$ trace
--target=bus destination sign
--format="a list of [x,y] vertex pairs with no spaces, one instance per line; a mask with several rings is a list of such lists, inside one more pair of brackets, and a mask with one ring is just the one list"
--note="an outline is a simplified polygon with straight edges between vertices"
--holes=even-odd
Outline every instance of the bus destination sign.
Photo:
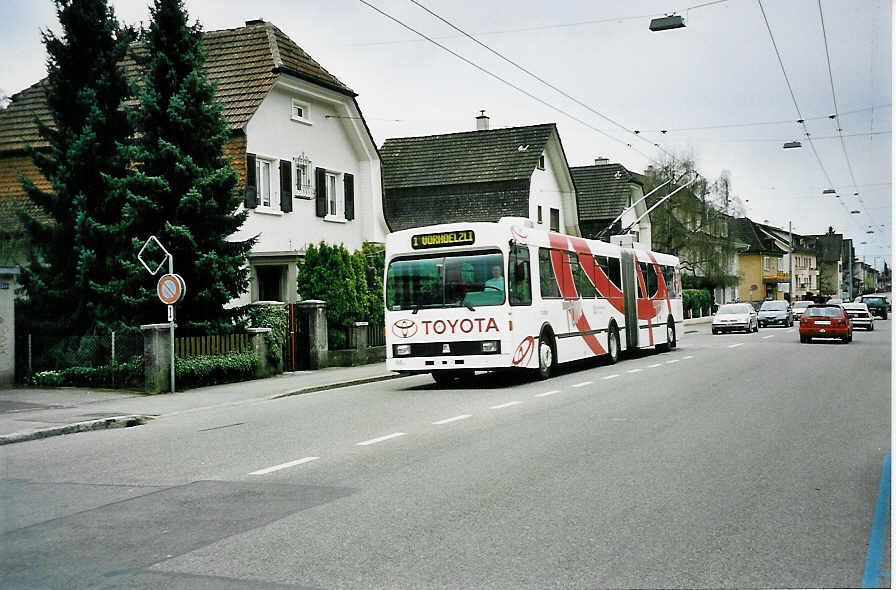
[[411,243],[413,249],[422,249],[449,246],[460,246],[473,244],[475,239],[473,230],[464,230],[462,231],[452,231],[427,234],[420,234],[412,236]]

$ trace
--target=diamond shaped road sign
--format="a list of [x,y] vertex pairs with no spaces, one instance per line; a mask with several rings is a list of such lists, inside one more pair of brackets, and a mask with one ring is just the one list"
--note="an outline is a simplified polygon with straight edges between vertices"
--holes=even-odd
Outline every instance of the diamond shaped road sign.
[[[138,259],[141,263],[152,276],[155,276],[170,257],[170,253],[166,250],[159,240],[154,236],[150,236],[144,244],[138,254]],[[156,267],[154,271],[143,257],[144,253],[151,244],[160,249],[165,255],[161,262]]]

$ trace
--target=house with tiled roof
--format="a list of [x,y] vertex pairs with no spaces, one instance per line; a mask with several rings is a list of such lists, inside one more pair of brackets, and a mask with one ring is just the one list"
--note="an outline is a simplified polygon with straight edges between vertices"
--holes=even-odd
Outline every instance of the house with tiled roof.
[[847,290],[843,289],[844,274],[848,280],[849,271],[844,262],[844,239],[842,234],[834,232],[833,228],[829,227],[828,233],[806,236],[815,247],[819,275],[818,294],[830,298],[842,298],[847,296]]
[[[789,274],[792,268],[793,282],[793,291],[792,301],[811,299],[818,290],[818,273],[816,253],[813,242],[804,236],[771,225],[754,222],[754,226],[760,231],[773,239],[778,247],[785,252],[781,264],[784,272]],[[783,284],[779,283],[779,289],[782,293],[789,293],[790,283]],[[792,247],[792,267],[789,251]]]
[[747,217],[735,219],[734,225],[737,240],[743,245],[738,249],[737,264],[739,279],[738,298],[743,301],[760,301],[768,299],[784,299],[784,291],[780,286],[789,282],[789,275],[783,264],[783,257],[786,251],[779,247],[775,239],[762,230],[759,225]]
[[[576,188],[579,225],[584,238],[595,239],[599,234],[604,241],[609,241],[611,235],[619,234],[626,229],[632,236],[635,247],[652,249],[650,218],[646,214],[647,204],[644,200],[633,208],[629,208],[644,196],[643,187],[644,181],[641,175],[628,170],[621,164],[609,162],[608,158],[597,158],[592,166],[579,166],[569,168]],[[614,223],[612,228],[607,229],[622,212],[626,211],[620,220]]]
[[[357,250],[366,241],[383,242],[387,231],[382,211],[381,167],[378,151],[358,105],[355,92],[327,70],[273,24],[253,19],[240,28],[203,32],[206,74],[216,85],[216,96],[232,135],[225,148],[246,189],[245,207],[251,210],[248,220],[233,238],[260,236],[249,258],[253,277],[250,290],[235,302],[239,304],[257,300],[296,301],[296,269],[307,244],[324,240]],[[22,234],[14,210],[31,207],[16,177],[21,172],[40,183],[44,182],[24,152],[26,144],[43,148],[35,120],[52,123],[40,82],[16,95],[6,109],[0,112],[0,228],[9,237]],[[139,73],[133,59],[123,63],[127,76],[137,78]]]
[[387,139],[381,148],[384,182],[384,208],[386,220],[392,231],[435,224],[462,221],[495,221],[506,216],[526,217],[555,231],[579,236],[575,189],[557,129],[555,124],[489,129],[487,116],[481,114],[477,119],[478,130],[439,135]]

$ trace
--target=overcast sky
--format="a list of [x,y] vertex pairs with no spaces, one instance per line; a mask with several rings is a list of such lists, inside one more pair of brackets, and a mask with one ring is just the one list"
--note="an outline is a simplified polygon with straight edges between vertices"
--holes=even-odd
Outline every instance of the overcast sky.
[[[478,70],[356,0],[298,1],[268,0],[253,8],[238,0],[186,0],[188,12],[208,30],[239,27],[247,20],[261,18],[273,23],[355,92],[378,146],[387,138],[472,130],[478,110],[485,109],[494,127],[556,122],[570,166],[590,164],[600,155],[640,172],[661,153],[654,143],[671,152],[690,151],[707,178],[730,170],[734,192],[745,202],[748,217],[786,228],[791,220],[797,233],[822,233],[830,226],[854,239],[858,255],[879,267],[891,257],[892,193],[892,6],[889,0],[820,0],[799,0],[761,0],[797,104],[791,97],[757,0],[692,0],[565,1],[498,0],[473,3],[442,0],[417,0],[423,5],[589,107],[585,108],[538,82],[455,31],[408,0],[367,0],[372,4],[565,113],[550,108]],[[11,95],[45,76],[45,54],[40,29],[59,29],[52,3],[45,0],[3,0],[0,4],[0,52],[6,65],[0,71],[0,91]],[[148,19],[147,0],[113,0],[118,18],[131,25]],[[649,18],[674,11],[686,17],[687,28],[663,32],[649,32]],[[814,140],[817,158],[796,121],[798,107]],[[828,115],[835,113],[835,95],[844,140]],[[802,139],[803,149],[783,150],[783,142]],[[642,131],[637,137],[600,117],[595,110],[628,130]],[[842,198],[821,195],[831,184]],[[825,50],[825,33],[830,57],[830,72]]]

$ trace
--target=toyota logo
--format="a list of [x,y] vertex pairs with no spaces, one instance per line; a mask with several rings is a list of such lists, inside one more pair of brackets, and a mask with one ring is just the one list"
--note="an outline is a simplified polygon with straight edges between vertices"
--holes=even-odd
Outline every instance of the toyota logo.
[[521,342],[514,353],[512,360],[512,364],[516,366],[523,365],[527,365],[535,347],[534,339],[532,336],[528,336]]
[[418,331],[417,325],[413,320],[407,319],[400,319],[393,323],[392,331],[395,336],[401,338],[408,338],[414,336]]

